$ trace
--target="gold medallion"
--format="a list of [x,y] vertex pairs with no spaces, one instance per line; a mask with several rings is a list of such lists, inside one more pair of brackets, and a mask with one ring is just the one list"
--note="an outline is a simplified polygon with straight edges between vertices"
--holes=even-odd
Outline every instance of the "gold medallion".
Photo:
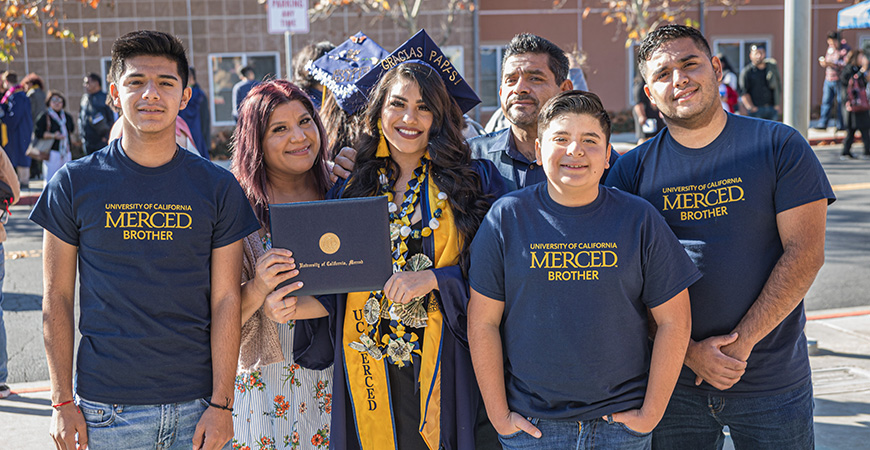
[[335,233],[327,232],[320,237],[319,243],[320,249],[326,254],[333,254],[339,250],[341,243],[339,238]]

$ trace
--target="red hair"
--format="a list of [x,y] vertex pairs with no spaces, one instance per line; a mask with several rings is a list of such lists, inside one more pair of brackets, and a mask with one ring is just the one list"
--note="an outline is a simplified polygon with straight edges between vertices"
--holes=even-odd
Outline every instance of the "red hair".
[[324,156],[327,148],[327,139],[322,122],[309,97],[297,86],[286,80],[271,80],[258,85],[251,90],[240,106],[237,125],[232,139],[233,157],[231,168],[248,198],[262,227],[269,229],[268,205],[269,201],[266,194],[267,178],[264,162],[262,141],[266,133],[271,115],[278,106],[294,101],[300,101],[314,120],[320,136],[320,146],[312,169],[319,193],[326,193],[330,186],[328,170]]

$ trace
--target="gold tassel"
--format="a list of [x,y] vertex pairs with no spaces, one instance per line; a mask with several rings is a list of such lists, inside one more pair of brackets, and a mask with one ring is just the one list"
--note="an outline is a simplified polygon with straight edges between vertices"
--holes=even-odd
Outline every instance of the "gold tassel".
[[377,151],[376,152],[376,157],[383,158],[390,157],[390,151],[387,143],[384,136],[381,119],[378,119],[377,125],[380,138]]

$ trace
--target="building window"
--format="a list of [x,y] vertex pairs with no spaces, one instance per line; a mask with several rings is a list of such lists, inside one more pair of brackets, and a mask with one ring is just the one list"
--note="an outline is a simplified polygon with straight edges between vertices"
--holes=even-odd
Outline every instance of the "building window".
[[745,38],[731,38],[715,39],[713,43],[713,48],[714,54],[722,53],[725,57],[733,70],[735,74],[739,74],[743,67],[750,64],[750,46],[755,45],[764,46],[768,58],[772,57],[772,48],[770,38],[764,37],[747,37]]
[[481,111],[490,112],[499,108],[499,98],[498,93],[500,82],[501,67],[504,48],[501,46],[480,46],[480,63],[481,67],[480,82],[480,92],[477,93],[482,100],[481,107]]
[[[464,48],[460,45],[441,46],[442,53],[444,53],[458,73],[464,78],[465,77],[464,68]],[[472,84],[468,79],[464,80],[470,85]]]
[[250,66],[255,70],[256,79],[261,80],[269,78],[281,78],[280,58],[278,52],[259,52],[257,53],[218,53],[209,55],[209,85],[210,89],[212,126],[231,126],[235,124],[232,115],[233,110],[232,95],[233,86],[240,81],[238,70],[245,66]]

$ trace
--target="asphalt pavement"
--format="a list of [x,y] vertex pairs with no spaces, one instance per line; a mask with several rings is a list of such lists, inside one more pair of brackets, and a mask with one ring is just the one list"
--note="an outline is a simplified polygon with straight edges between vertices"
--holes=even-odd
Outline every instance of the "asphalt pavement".
[[[839,146],[835,145],[843,137],[829,132],[811,131],[809,137],[838,195],[838,201],[829,208],[825,263],[806,299],[808,320],[805,333],[814,343],[811,359],[815,403],[814,420],[817,450],[844,450],[870,448],[870,194],[870,161],[838,161]],[[48,433],[51,412],[49,386],[41,333],[41,303],[42,285],[41,230],[25,220],[30,206],[13,206],[13,218],[6,227],[10,237],[6,244],[6,267],[4,311],[8,335],[11,397],[0,401],[0,449],[36,448],[50,449],[55,447]],[[621,153],[633,148],[630,135],[616,135],[614,145]],[[38,186],[30,195],[32,202],[39,193]],[[729,440],[725,448],[733,448]]]

